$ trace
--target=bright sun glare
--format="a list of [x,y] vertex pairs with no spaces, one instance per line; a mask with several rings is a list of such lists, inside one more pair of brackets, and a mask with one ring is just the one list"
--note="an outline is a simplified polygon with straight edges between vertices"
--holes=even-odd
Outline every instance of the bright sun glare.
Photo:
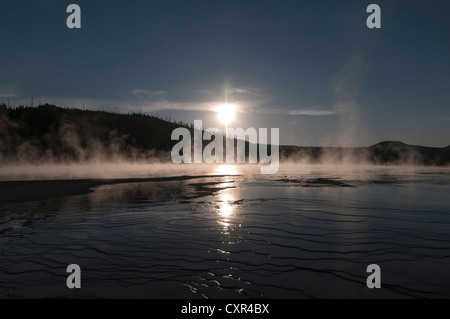
[[233,212],[233,208],[231,204],[232,201],[230,197],[226,195],[225,195],[221,197],[222,203],[220,207],[220,212],[221,216],[227,218],[231,216]]
[[225,104],[220,106],[219,106],[217,110],[219,119],[221,121],[226,125],[227,125],[233,121],[235,117],[235,111],[236,113],[235,105],[231,104]]

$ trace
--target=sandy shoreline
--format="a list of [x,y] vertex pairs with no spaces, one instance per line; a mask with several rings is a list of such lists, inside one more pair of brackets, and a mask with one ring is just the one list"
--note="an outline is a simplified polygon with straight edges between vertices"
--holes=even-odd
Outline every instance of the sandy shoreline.
[[135,183],[161,182],[195,180],[205,178],[214,178],[225,177],[222,175],[201,175],[197,176],[180,176],[168,177],[146,178],[112,179],[95,179],[91,180],[87,179],[79,180],[60,180],[38,181],[14,181],[0,182],[0,205],[15,202],[31,201],[49,198],[70,196],[86,194],[92,192],[94,188],[99,186],[120,184]]

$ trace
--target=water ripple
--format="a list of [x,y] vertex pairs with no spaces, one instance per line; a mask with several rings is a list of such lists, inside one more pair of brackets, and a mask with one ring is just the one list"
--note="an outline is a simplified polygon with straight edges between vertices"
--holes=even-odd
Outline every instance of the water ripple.
[[[79,264],[82,270],[83,289],[75,295],[90,298],[114,297],[183,298],[353,298],[357,297],[414,298],[450,298],[450,245],[448,183],[440,179],[438,184],[431,174],[428,182],[423,176],[417,184],[414,180],[374,181],[338,180],[334,177],[317,179],[292,177],[272,179],[205,177],[195,181],[166,181],[107,185],[90,194],[20,203],[11,203],[0,206],[0,297],[71,297],[74,293],[65,288],[66,266],[73,263]],[[366,267],[374,262],[382,267],[383,290],[378,291],[366,289]]]

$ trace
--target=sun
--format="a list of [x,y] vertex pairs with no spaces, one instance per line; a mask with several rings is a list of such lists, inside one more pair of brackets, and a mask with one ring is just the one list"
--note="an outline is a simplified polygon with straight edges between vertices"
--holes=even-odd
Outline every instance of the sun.
[[223,104],[217,108],[218,116],[219,120],[225,124],[226,125],[227,125],[233,121],[234,121],[236,110],[235,105],[231,104]]

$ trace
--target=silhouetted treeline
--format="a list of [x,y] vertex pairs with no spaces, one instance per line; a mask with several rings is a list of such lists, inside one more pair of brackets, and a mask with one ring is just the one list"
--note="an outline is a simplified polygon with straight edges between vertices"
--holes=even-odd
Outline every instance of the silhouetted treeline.
[[189,126],[185,123],[179,123],[169,122],[155,117],[137,113],[129,114],[118,114],[99,111],[92,111],[62,108],[46,104],[38,107],[26,107],[8,108],[4,105],[0,105],[0,161],[17,162],[68,161],[74,162],[92,160],[130,159],[137,160],[152,158],[160,158],[165,161],[170,159],[170,151],[175,143],[170,140],[172,131],[181,125]]
[[[125,160],[157,160],[165,162],[171,161],[170,154],[173,147],[179,141],[171,141],[171,135],[174,129],[181,127],[189,128],[193,137],[193,124],[174,122],[141,113],[123,114],[76,109],[62,108],[47,104],[36,107],[28,107],[8,108],[5,104],[0,104],[0,163],[35,163],[64,161],[69,162]],[[398,142],[383,142],[370,147],[348,148],[280,146],[280,160],[307,163],[338,163],[420,165],[450,165],[450,146],[445,148],[434,148],[408,145]],[[248,156],[249,143],[246,141],[246,156]],[[203,147],[210,142],[204,140]],[[226,152],[224,143],[224,157]]]

